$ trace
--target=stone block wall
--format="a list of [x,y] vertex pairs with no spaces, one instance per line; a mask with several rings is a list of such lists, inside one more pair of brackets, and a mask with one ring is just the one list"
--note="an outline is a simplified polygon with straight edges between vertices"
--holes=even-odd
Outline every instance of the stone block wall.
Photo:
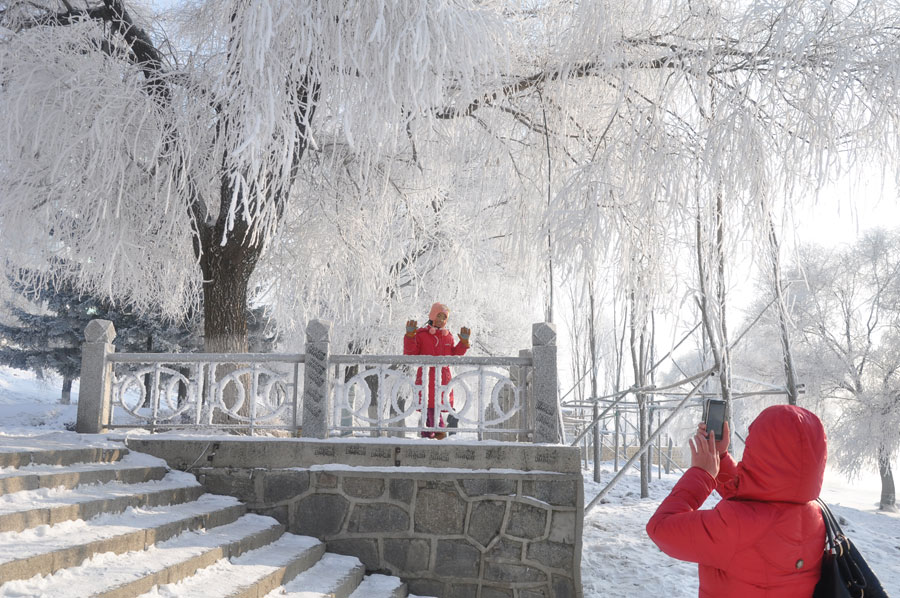
[[[422,445],[371,443],[323,443],[295,450],[316,462],[287,467],[285,445],[267,447],[259,442],[248,444],[242,460],[238,449],[218,444],[212,458],[198,459],[203,466],[192,470],[210,492],[230,494],[246,502],[251,510],[277,518],[293,533],[314,536],[326,542],[329,551],[358,557],[369,571],[397,575],[407,582],[411,593],[449,598],[576,598],[582,597],[580,570],[584,496],[576,448],[504,444],[477,446],[428,443],[429,467],[403,465],[404,459],[422,456]],[[193,462],[197,444],[179,452],[170,445],[147,451],[167,459],[172,464]],[[523,469],[484,469],[485,458],[495,458]],[[389,454],[397,465],[390,466],[361,464]],[[342,455],[352,456],[354,465],[334,463]],[[258,467],[263,460],[273,461],[273,467]],[[477,468],[459,467],[474,462]]]

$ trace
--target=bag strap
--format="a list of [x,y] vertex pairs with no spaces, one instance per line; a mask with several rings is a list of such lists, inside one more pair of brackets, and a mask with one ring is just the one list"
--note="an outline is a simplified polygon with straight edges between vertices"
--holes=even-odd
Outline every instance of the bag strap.
[[853,549],[851,541],[843,532],[836,518],[824,501],[817,499],[826,527],[826,544],[825,551],[834,555],[836,564],[840,572],[840,576],[852,596],[863,598],[869,585],[869,581],[862,567],[867,567],[863,558]]
[[828,506],[821,498],[815,499],[821,510],[826,529],[826,549],[832,551],[841,550],[841,543],[846,537],[836,518]]

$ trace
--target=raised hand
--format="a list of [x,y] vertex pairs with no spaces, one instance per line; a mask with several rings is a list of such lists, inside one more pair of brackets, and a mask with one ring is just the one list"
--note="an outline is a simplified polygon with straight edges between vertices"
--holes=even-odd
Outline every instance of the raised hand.
[[714,435],[708,435],[704,432],[699,431],[690,439],[689,443],[691,451],[691,467],[699,467],[705,470],[715,479],[718,475],[720,464],[720,457],[717,449]]
[[[730,442],[730,430],[728,422],[726,421],[723,426],[723,431],[722,438],[717,440],[715,443],[715,447],[719,454],[727,452]],[[704,421],[698,424],[698,432],[705,438],[707,435],[706,425]]]
[[468,343],[471,331],[468,327],[462,327],[458,335],[461,341]]
[[418,328],[417,321],[411,319],[406,322],[406,336],[410,337],[414,336],[416,331]]

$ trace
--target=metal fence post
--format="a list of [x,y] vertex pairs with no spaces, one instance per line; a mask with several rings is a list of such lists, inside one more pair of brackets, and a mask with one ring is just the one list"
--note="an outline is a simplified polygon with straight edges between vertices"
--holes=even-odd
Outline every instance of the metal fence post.
[[601,477],[600,465],[602,458],[602,441],[600,429],[599,414],[600,412],[598,403],[595,398],[592,409],[592,420],[594,421],[593,436],[593,478],[595,482],[601,482]]
[[560,434],[559,405],[558,399],[556,330],[553,323],[534,323],[532,333],[534,373],[535,425],[534,442],[558,444],[561,438]]
[[615,411],[614,434],[614,471],[618,472],[619,454],[620,426],[620,413],[618,407]]
[[303,400],[302,437],[323,438],[328,437],[330,412],[329,399],[331,386],[330,382],[331,374],[329,366],[330,340],[331,323],[323,320],[311,320],[307,326],[306,335],[305,379],[304,383]]
[[82,359],[76,429],[80,433],[100,433],[105,432],[109,423],[111,404],[112,365],[107,360],[107,356],[116,350],[112,343],[116,336],[115,329],[111,321],[96,319],[89,322],[85,329],[85,342],[82,346]]

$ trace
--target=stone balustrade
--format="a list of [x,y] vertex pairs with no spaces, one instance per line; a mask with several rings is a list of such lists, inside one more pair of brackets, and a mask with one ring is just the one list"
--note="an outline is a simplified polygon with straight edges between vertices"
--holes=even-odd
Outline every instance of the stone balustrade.
[[173,468],[190,467],[210,492],[230,494],[246,502],[252,511],[275,517],[294,533],[314,536],[326,542],[330,551],[357,556],[369,570],[401,576],[414,594],[448,597],[561,598],[582,597],[580,573],[583,504],[583,485],[577,448],[487,441],[457,445],[437,441],[339,440],[333,441],[219,438],[186,440],[175,436],[155,435],[129,439],[129,447],[166,459]]

